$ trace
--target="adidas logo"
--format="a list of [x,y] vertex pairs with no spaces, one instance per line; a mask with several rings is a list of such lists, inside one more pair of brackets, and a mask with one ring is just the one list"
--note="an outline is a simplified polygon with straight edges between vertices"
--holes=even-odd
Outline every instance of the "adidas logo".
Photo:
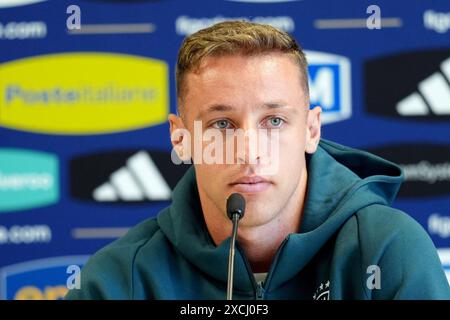
[[450,249],[448,248],[441,248],[437,250],[446,276],[449,283],[450,285]]
[[103,204],[127,204],[131,205],[149,203],[157,201],[170,201],[172,191],[190,166],[184,165],[176,165],[172,163],[170,151],[147,150],[112,150],[103,152],[80,155],[70,160],[70,190],[71,196],[79,200]]
[[386,117],[425,122],[435,121],[439,122],[450,121],[450,48],[440,49],[402,52],[398,54],[376,57],[364,62],[364,83],[366,112],[372,115]]
[[414,92],[397,103],[396,109],[399,114],[403,116],[418,116],[427,115],[431,113],[437,115],[450,115],[450,58],[445,59],[440,66],[440,71],[434,73],[422,81],[418,85],[418,92]]
[[154,163],[148,154],[144,151],[140,151],[128,159],[125,167],[123,167],[111,174],[109,182],[104,183],[98,187],[93,191],[93,198],[97,201],[116,201],[120,200],[127,201],[142,201],[146,199],[154,201],[170,200],[171,190]]

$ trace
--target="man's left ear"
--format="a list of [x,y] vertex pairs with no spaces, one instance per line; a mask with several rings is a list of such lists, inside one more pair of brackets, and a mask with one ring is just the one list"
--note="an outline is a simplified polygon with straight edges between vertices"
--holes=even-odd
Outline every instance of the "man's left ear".
[[307,153],[312,154],[317,150],[317,147],[320,140],[321,134],[321,123],[320,116],[322,109],[318,106],[317,106],[307,112],[307,130],[305,150]]

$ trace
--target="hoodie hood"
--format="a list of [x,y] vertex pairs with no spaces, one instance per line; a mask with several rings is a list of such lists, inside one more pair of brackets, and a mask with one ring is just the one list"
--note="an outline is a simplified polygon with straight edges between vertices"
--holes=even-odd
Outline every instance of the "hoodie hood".
[[[397,165],[367,152],[350,148],[322,139],[315,153],[307,156],[308,183],[300,232],[289,235],[280,247],[269,271],[266,281],[266,286],[275,289],[295,276],[318,252],[325,244],[343,225],[346,221],[360,209],[373,204],[391,205],[403,180],[402,171]],[[230,237],[216,247],[210,237],[205,224],[198,194],[194,168],[193,165],[178,184],[173,193],[172,205],[158,215],[157,222],[166,237],[184,258],[206,275],[226,285],[228,257]],[[255,281],[245,257],[239,249],[235,258],[234,288],[236,294],[253,295],[255,288]]]

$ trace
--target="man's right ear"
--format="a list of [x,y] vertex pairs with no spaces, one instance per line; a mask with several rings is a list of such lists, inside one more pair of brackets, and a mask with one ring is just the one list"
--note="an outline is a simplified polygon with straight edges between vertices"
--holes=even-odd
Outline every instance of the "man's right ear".
[[168,120],[170,125],[170,130],[171,142],[174,149],[178,156],[182,161],[186,161],[190,160],[191,155],[190,154],[190,132],[186,129],[182,120],[178,115],[173,114],[169,114]]

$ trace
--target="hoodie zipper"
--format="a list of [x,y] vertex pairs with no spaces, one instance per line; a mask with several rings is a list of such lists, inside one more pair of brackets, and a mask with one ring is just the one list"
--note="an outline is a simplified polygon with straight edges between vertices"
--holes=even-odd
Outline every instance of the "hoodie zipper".
[[256,300],[263,300],[264,298],[264,293],[265,291],[264,286],[264,282],[262,281],[260,282],[258,282],[256,288],[256,294],[255,296]]
[[255,291],[255,299],[258,300],[263,300],[264,298],[264,288],[262,283],[257,283],[252,271],[249,263],[246,256],[243,251],[240,247],[238,243],[236,243],[236,247],[242,258],[243,258],[244,264],[246,268]]
[[278,249],[278,250],[271,265],[268,274],[267,272],[266,280],[257,283],[252,270],[246,256],[237,243],[236,242],[236,247],[242,257],[246,268],[248,273],[250,274],[250,278],[254,287],[255,291],[255,300],[265,300],[265,291],[267,290],[268,284],[271,278],[271,275],[277,263],[279,255],[282,249],[286,243],[289,237],[289,234],[283,241]]

